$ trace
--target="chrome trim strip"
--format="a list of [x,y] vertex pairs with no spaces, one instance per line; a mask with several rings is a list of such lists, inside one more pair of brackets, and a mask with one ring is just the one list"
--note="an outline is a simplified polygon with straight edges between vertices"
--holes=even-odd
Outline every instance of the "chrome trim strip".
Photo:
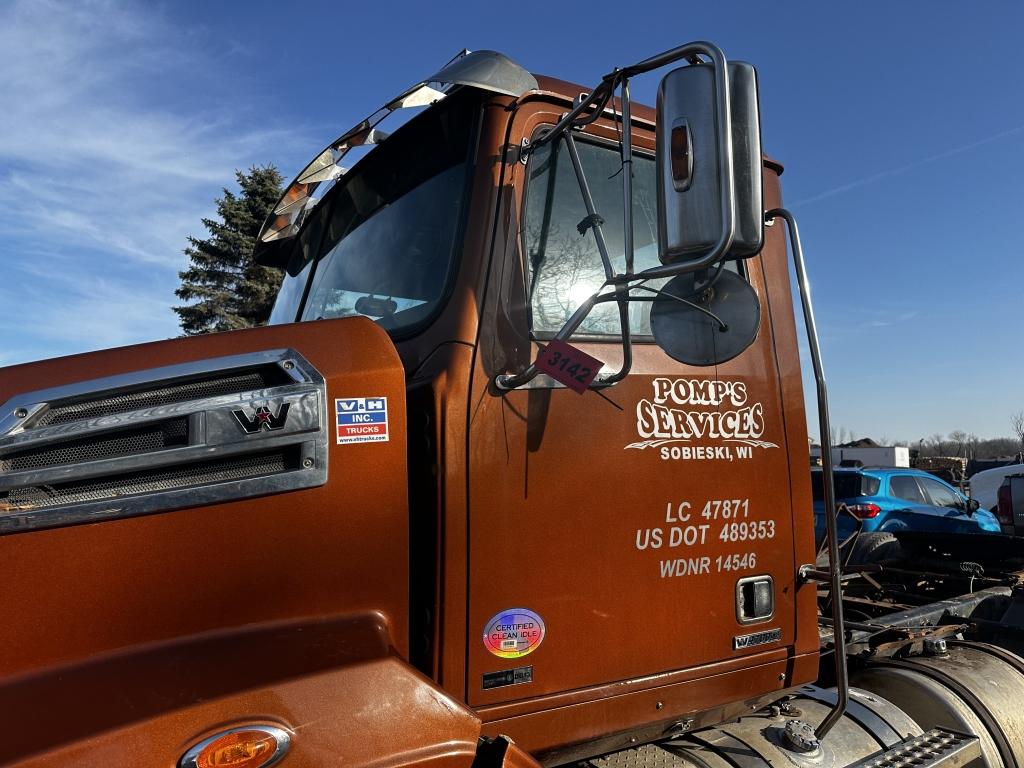
[[150,469],[155,470],[193,463],[214,458],[223,459],[257,453],[296,444],[295,434],[314,432],[318,429],[293,430],[289,434],[263,433],[252,435],[250,441],[227,443],[217,446],[202,445],[174,448],[122,457],[0,474],[0,491],[8,491],[27,486],[50,485],[79,481],[101,480],[105,477],[132,474]]
[[276,474],[212,484],[189,486],[174,490],[148,493],[116,499],[49,507],[33,510],[20,511],[16,509],[0,514],[0,534],[5,534],[158,513],[171,510],[205,506],[259,496],[279,493],[324,485],[327,478],[326,446],[321,449],[316,440],[300,444],[302,469]]
[[[517,388],[519,389],[568,389],[565,385],[557,381],[547,374],[540,373],[525,384]],[[589,389],[601,389],[614,386],[615,382],[608,382],[600,380],[603,374],[599,373],[597,378],[590,385]],[[500,381],[495,381],[496,388],[500,391],[513,391],[511,389],[504,387]]]
[[303,393],[314,394],[320,390],[315,384],[301,386],[290,385],[192,400],[184,400],[180,402],[37,428],[21,430],[11,435],[0,437],[0,455],[84,437],[99,436],[104,433],[144,426],[183,417],[206,414],[219,410],[235,409],[281,402],[285,399],[291,400]]
[[[134,371],[16,395],[0,406],[0,435],[31,427],[31,422],[40,409],[59,401],[90,395],[109,397],[137,389],[140,385],[173,384],[178,380],[209,374],[276,363],[297,383],[311,383],[322,379],[308,363],[291,349],[275,349],[195,361],[156,368]],[[28,415],[16,416],[18,409],[25,409]]]
[[241,726],[221,731],[191,747],[181,758],[178,763],[178,768],[197,768],[199,757],[203,749],[219,739],[232,734],[244,731],[261,731],[266,733],[275,740],[276,748],[274,753],[267,762],[261,763],[262,768],[268,768],[278,762],[287,752],[291,745],[291,735],[288,731],[276,726],[260,723],[255,723],[250,725]]

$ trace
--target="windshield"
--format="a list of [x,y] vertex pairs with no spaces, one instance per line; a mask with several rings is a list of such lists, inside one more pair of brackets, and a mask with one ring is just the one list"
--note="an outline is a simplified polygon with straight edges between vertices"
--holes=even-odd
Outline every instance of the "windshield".
[[316,208],[300,235],[270,320],[272,324],[360,315],[369,317],[393,333],[409,333],[429,321],[441,305],[457,252],[457,238],[465,211],[468,159],[477,101],[470,90],[454,95],[409,123],[369,154],[331,190],[329,199]]

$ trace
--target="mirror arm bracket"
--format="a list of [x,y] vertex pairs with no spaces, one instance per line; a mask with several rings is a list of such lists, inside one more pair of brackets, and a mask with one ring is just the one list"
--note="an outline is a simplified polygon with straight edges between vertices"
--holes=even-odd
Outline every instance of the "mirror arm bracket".
[[617,299],[622,337],[622,363],[620,369],[616,373],[599,377],[599,385],[606,386],[616,384],[627,376],[631,370],[632,362],[631,330],[629,322],[629,287],[624,285],[616,285],[614,295]]
[[[618,292],[594,295],[585,300],[573,313],[563,326],[554,336],[553,340],[567,341],[583,322],[596,304],[616,301],[621,302]],[[495,376],[494,382],[497,389],[503,391],[512,390],[523,386],[537,376],[539,371],[535,363],[531,363],[525,370],[518,374],[507,374]],[[591,388],[599,388],[615,382],[627,375],[626,363],[631,361],[624,359],[623,367],[619,372],[608,377],[600,377],[591,384]]]
[[575,141],[571,132],[566,132],[565,140],[586,210],[588,215],[586,220],[594,235],[603,266],[606,281],[612,279],[615,273],[610,260],[602,227],[603,219],[597,214],[590,189],[584,172]]
[[[565,342],[581,324],[596,304],[614,300],[618,302],[623,339],[623,364],[618,372],[594,383],[599,386],[617,382],[627,375],[631,366],[631,349],[628,319],[629,282],[673,276],[706,268],[727,255],[735,236],[736,216],[734,205],[734,156],[730,105],[731,99],[727,61],[721,49],[709,42],[695,41],[669,50],[628,67],[615,70],[604,77],[599,85],[561,118],[555,126],[524,149],[527,155],[564,133],[590,215],[595,213],[571,133],[572,128],[594,121],[611,98],[617,85],[622,84],[622,114],[623,126],[622,147],[625,227],[624,232],[624,248],[627,265],[626,274],[618,275],[612,269],[599,225],[594,227],[606,274],[606,284],[614,286],[614,293],[594,295],[580,305],[553,338]],[[719,167],[724,170],[720,201],[723,228],[718,240],[708,253],[694,260],[657,266],[633,275],[631,145],[628,78],[686,59],[692,67],[701,55],[708,58],[715,70],[715,110],[722,137],[719,147]],[[520,373],[495,376],[494,383],[499,390],[510,390],[525,385],[539,373],[534,362]],[[598,107],[580,122],[579,117],[593,104]]]
[[624,216],[624,224],[623,239],[626,274],[632,275],[634,267],[634,252],[632,194],[632,170],[631,113],[629,93],[629,81],[627,77],[623,77],[621,81],[621,108],[623,139],[621,143],[621,153],[623,188]]

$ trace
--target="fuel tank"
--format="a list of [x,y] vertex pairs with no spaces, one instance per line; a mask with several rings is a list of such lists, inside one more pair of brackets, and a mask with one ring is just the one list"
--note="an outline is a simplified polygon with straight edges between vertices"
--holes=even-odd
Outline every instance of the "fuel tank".
[[951,653],[948,659],[917,665],[908,684],[891,684],[901,676],[877,676],[871,668],[859,679],[894,693],[890,700],[871,690],[851,687],[848,707],[824,738],[816,738],[813,727],[823,721],[836,701],[836,691],[809,685],[759,711],[724,724],[654,743],[619,751],[585,761],[580,768],[768,768],[779,765],[794,768],[842,768],[846,766],[969,766],[973,768],[1008,768],[1019,765],[1014,741],[1020,718],[1012,714],[1001,702],[1014,688],[974,700],[950,688],[921,686],[922,670],[947,666],[945,674],[968,679],[966,687],[977,694],[982,686],[1003,687],[1006,661],[987,656],[978,649],[961,648],[965,653]]
[[1024,764],[1024,717],[1021,712],[1021,703],[1024,699],[1024,660],[1009,651],[984,643],[968,641],[947,641],[945,649],[935,653],[872,662],[851,677],[855,684],[893,702],[925,728],[941,726],[978,735],[981,742],[982,758],[974,763],[978,768],[1010,768]]
[[608,755],[588,761],[587,768],[766,768],[770,766],[794,766],[798,768],[836,768],[849,765],[922,733],[918,724],[896,706],[876,695],[857,689],[850,689],[850,704],[846,713],[820,743],[804,740],[800,733],[806,732],[806,725],[821,723],[835,701],[835,691],[807,685],[796,694],[760,711],[731,722],[676,738]]

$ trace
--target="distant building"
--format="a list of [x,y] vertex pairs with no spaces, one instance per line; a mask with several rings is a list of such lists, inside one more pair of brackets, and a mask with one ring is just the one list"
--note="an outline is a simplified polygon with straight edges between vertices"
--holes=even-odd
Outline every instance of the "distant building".
[[[832,462],[836,466],[910,467],[910,449],[906,446],[882,446],[869,438],[863,438],[857,440],[832,447]],[[811,465],[821,465],[821,447],[812,443],[810,447]]]

